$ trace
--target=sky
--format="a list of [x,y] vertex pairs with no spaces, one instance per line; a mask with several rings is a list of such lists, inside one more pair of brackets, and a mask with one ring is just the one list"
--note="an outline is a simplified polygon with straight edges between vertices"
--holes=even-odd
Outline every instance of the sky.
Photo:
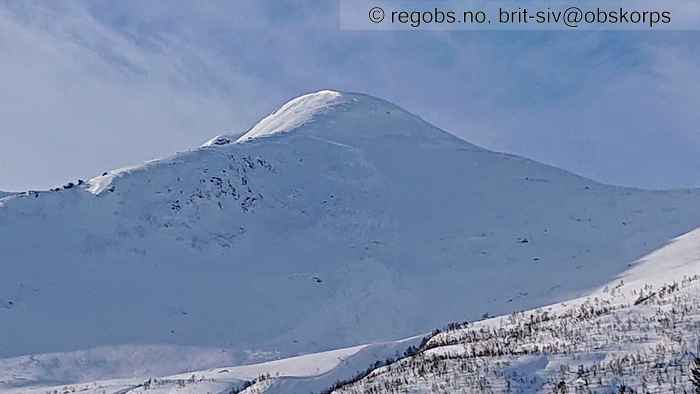
[[225,132],[243,132],[286,101],[301,94],[324,89],[361,92],[387,99],[464,139],[490,149],[518,154],[607,183],[656,189],[700,186],[700,32],[651,32],[339,31],[337,3],[331,0],[317,1],[256,0],[248,1],[121,0],[0,1],[0,190],[14,191],[43,189],[198,146],[210,138]]

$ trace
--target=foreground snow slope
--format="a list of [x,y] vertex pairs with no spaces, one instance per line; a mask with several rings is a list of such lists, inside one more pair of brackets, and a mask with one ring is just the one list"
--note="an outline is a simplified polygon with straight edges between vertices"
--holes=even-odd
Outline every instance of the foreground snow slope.
[[[651,192],[603,185],[530,160],[485,150],[463,141],[382,100],[363,95],[325,91],[294,100],[239,138],[219,136],[203,147],[133,168],[114,171],[87,182],[53,192],[30,192],[0,200],[0,355],[16,371],[31,371],[23,382],[92,380],[107,377],[128,377],[237,364],[409,336],[450,321],[497,315],[562,301],[599,287],[626,270],[631,262],[700,224],[699,192],[695,191]],[[158,346],[174,363],[154,366],[152,348]],[[176,356],[194,347],[199,355],[191,359]]]
[[570,392],[593,393],[687,393],[696,391],[689,379],[694,357],[699,355],[700,343],[697,333],[700,321],[700,231],[696,230],[650,256],[616,284],[608,286],[587,297],[561,304],[513,314],[444,331],[432,337],[419,354],[376,369],[363,378],[334,390],[333,394],[386,393],[505,393],[561,393]]

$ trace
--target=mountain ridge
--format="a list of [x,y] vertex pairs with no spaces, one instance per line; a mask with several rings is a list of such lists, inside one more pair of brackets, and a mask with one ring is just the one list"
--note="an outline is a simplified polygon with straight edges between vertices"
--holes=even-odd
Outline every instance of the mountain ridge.
[[389,109],[378,99],[367,99],[346,111],[342,103],[301,122],[282,122],[286,127],[259,128],[268,132],[236,143],[214,144],[128,169],[112,171],[88,181],[53,192],[27,192],[0,202],[0,247],[6,260],[0,285],[0,357],[125,345],[199,346],[229,352],[231,364],[275,358],[409,336],[450,321],[492,316],[569,299],[602,285],[628,269],[628,264],[700,224],[699,192],[695,191],[654,192],[609,186],[520,157],[488,151],[461,140],[401,110]]

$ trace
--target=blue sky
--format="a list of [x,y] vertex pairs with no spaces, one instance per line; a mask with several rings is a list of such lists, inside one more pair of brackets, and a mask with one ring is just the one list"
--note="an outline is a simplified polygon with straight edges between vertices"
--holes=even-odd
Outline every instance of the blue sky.
[[289,98],[324,88],[364,92],[384,98],[463,138],[492,149],[516,153],[609,183],[652,188],[700,186],[700,110],[700,34],[696,32],[404,32],[340,32],[335,1],[135,1],[55,1],[0,2],[0,119],[0,190],[44,189],[79,177],[87,178],[112,168],[133,164],[195,146],[222,132],[243,131]]

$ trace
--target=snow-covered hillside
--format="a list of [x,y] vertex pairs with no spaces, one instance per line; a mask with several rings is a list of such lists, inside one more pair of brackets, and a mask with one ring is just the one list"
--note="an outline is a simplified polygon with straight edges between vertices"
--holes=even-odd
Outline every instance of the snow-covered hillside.
[[[5,369],[14,371],[7,385],[95,380],[107,377],[162,375],[193,369],[240,364],[411,336],[449,321],[478,319],[549,304],[589,293],[629,269],[633,261],[700,225],[700,191],[654,192],[607,186],[519,157],[488,151],[463,141],[382,100],[364,95],[324,91],[295,99],[238,138],[225,134],[194,150],[132,168],[109,172],[87,182],[78,181],[53,191],[25,193],[0,200],[0,355]],[[189,351],[197,357],[181,357]]]
[[[257,394],[368,393],[434,393],[513,392],[518,393],[585,392],[621,392],[622,386],[637,392],[679,393],[692,391],[688,376],[698,345],[697,328],[700,322],[700,230],[694,230],[640,260],[636,266],[615,281],[584,297],[558,304],[475,322],[450,323],[445,329],[403,340],[337,350],[242,367],[224,366],[170,376],[150,375],[132,379],[112,380],[57,386],[7,388],[8,393],[82,392],[89,393],[139,393],[178,392],[193,393],[216,392]],[[0,366],[0,380],[9,378],[14,372]]]
[[454,324],[448,329],[433,335],[415,355],[384,365],[358,376],[335,390],[325,390],[333,394],[383,393],[506,393],[570,393],[685,393],[696,392],[689,378],[695,356],[700,356],[700,339],[696,331],[700,325],[700,230],[695,230],[642,260],[640,264],[617,281],[584,297],[564,303],[512,314],[475,323]]

